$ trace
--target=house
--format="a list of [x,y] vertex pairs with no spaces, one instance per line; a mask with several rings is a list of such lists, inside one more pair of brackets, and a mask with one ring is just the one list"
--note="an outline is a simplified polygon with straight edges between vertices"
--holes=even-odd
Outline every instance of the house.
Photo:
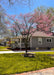
[[[49,49],[54,47],[54,36],[47,35],[46,33],[39,31],[35,31],[37,32],[33,33],[32,37],[30,39],[28,48],[29,47],[31,49],[36,49],[40,48],[43,49],[47,49],[45,48]],[[17,47],[15,46],[17,45],[18,48],[23,49],[21,48],[25,48],[24,43],[25,37],[23,38],[22,36],[18,36],[18,37],[11,38],[12,43],[14,40],[16,44],[16,41],[18,43],[16,45],[14,44],[12,44],[13,48]]]
[[54,36],[47,35],[46,33],[38,31],[37,31],[32,35],[30,43],[30,48],[33,49],[39,48],[46,49],[46,48],[49,49],[53,47],[54,47]]

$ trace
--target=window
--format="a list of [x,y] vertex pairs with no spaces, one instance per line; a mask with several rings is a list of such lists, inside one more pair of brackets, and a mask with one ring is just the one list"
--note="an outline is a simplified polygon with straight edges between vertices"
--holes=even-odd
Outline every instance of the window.
[[47,42],[50,43],[52,42],[52,39],[51,38],[47,38]]
[[38,44],[42,44],[42,38],[38,38]]

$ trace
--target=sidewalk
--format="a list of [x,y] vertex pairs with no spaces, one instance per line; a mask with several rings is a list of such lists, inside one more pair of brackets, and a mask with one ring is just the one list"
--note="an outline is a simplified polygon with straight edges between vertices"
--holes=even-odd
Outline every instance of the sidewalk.
[[[12,53],[25,53],[25,51],[0,51],[0,54]],[[33,50],[35,51],[31,50],[32,51],[28,50],[28,52],[54,52],[54,51],[37,51]]]
[[11,53],[24,53],[26,51],[0,51],[0,54],[4,54]]
[[23,73],[19,74],[10,74],[13,75],[54,75],[54,67],[50,68],[40,70],[28,72]]

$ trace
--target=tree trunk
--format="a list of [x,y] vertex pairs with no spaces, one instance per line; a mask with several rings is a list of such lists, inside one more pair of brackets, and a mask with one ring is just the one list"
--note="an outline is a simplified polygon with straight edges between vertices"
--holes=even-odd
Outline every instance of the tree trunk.
[[28,41],[29,37],[27,36],[24,41],[25,48],[26,50],[25,49],[26,52],[26,56],[28,51],[28,49],[27,51],[29,40]]
[[28,44],[27,39],[25,43],[25,47],[26,51],[25,49],[26,53],[27,55],[28,50],[27,52]]
[[27,46],[26,48],[26,55],[27,53]]

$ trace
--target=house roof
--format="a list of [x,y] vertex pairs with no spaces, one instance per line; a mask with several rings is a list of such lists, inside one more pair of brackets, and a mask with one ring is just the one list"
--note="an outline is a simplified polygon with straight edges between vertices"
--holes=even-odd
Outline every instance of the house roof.
[[[48,34],[44,33],[46,32],[39,31],[35,31],[37,32],[33,33],[32,37],[50,37],[54,38],[54,36],[52,36]],[[17,37],[11,38],[14,39],[19,38],[23,38],[22,35],[20,35]]]
[[32,36],[35,37],[54,37],[54,36],[49,35],[44,32],[38,31],[35,32],[35,34],[34,32]]
[[[35,31],[37,32],[33,33],[32,37],[49,37],[54,38],[54,36],[52,36],[48,34],[44,33],[46,32],[39,31]],[[22,35],[20,35],[16,37],[11,38],[14,39],[19,38],[23,38]],[[24,37],[25,39],[25,36]]]

